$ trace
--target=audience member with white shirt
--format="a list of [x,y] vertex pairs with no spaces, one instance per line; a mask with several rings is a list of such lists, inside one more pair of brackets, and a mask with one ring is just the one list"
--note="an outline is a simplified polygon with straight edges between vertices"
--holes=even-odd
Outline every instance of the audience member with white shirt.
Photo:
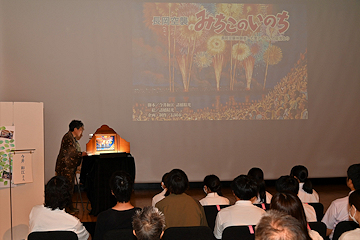
[[299,189],[298,196],[301,201],[307,203],[318,203],[319,201],[319,197],[318,193],[314,190],[311,182],[308,178],[308,170],[305,166],[301,165],[296,165],[298,166],[294,166],[291,170],[290,176],[294,177],[298,180],[299,184]]
[[[293,193],[297,195],[299,191],[299,186],[298,182],[294,177],[287,175],[286,176],[282,176],[276,181],[275,185],[277,192],[283,193],[284,192],[289,192]],[[307,222],[316,222],[317,218],[315,210],[311,205],[304,203],[303,202],[303,206],[306,216]]]
[[44,205],[38,205],[33,207],[30,213],[29,218],[29,222],[30,232],[47,231],[72,231],[76,233],[79,240],[84,240],[91,239],[91,236],[83,225],[78,218],[69,214],[70,213],[65,212],[65,207],[68,206],[71,201],[72,192],[70,190],[70,184],[67,178],[63,176],[55,176],[49,180],[45,187],[45,201]]
[[249,225],[256,225],[260,220],[265,211],[251,203],[256,199],[257,195],[257,185],[255,181],[250,177],[246,175],[240,175],[233,180],[231,184],[231,188],[234,196],[236,200],[235,204],[226,208],[221,209],[218,213],[216,218],[214,230],[214,236],[218,239],[222,239],[222,234],[225,228],[232,226]]
[[[360,219],[360,189],[358,189],[350,194],[349,199],[349,216],[351,220],[355,222],[359,225]],[[355,229],[350,231],[345,232],[340,236],[339,240],[358,240],[360,235],[360,229],[359,227]]]
[[347,173],[347,179],[346,183],[350,190],[351,190],[348,196],[334,200],[330,205],[325,214],[322,220],[327,226],[327,235],[329,238],[331,240],[333,236],[333,231],[338,223],[342,221],[349,221],[348,203],[349,205],[349,195],[354,191],[360,189],[360,164],[353,164],[348,168]]
[[206,194],[207,194],[205,198],[204,198],[199,201],[202,206],[211,205],[229,205],[230,203],[229,199],[226,199],[228,198],[222,196],[220,179],[215,175],[207,175],[204,179],[204,185],[203,189]]

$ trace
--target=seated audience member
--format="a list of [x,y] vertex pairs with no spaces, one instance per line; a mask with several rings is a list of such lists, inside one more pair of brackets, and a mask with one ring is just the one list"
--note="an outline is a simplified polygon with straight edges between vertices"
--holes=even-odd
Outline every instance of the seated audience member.
[[314,190],[311,182],[308,178],[308,171],[306,167],[301,165],[296,165],[298,166],[294,166],[291,170],[290,176],[294,177],[298,180],[299,184],[299,189],[298,196],[301,201],[307,203],[311,203],[313,202],[318,203],[319,201],[319,197],[318,193]]
[[169,173],[165,173],[162,178],[161,187],[163,190],[163,191],[156,195],[152,198],[152,206],[155,206],[155,204],[167,196],[168,196],[169,193],[168,193],[166,185],[165,186],[166,179]]
[[220,180],[217,176],[213,175],[207,175],[204,179],[204,185],[203,189],[207,196],[199,201],[202,206],[211,205],[229,205],[230,201],[226,198],[222,196],[221,189],[221,184]]
[[[350,208],[349,211],[349,215],[350,219],[359,224],[360,220],[360,189],[358,189],[350,194],[349,199],[349,204]],[[339,240],[355,240],[360,239],[360,228],[355,228],[357,229],[353,230],[343,233],[340,237]]]
[[255,229],[255,240],[309,240],[306,236],[306,231],[303,230],[299,221],[293,217],[285,213],[274,210],[268,210],[263,216],[259,222]]
[[308,228],[308,224],[306,220],[305,213],[303,207],[303,205],[299,198],[295,194],[291,193],[276,193],[273,197],[271,201],[270,209],[272,209],[280,211],[288,214],[292,216],[297,219],[300,223],[302,228],[305,233],[307,239],[310,240],[321,240],[323,239],[317,231],[312,230]]
[[222,239],[222,234],[225,228],[230,226],[247,225],[256,225],[262,216],[265,212],[264,210],[252,204],[252,201],[256,200],[257,192],[257,187],[256,183],[253,179],[246,175],[240,175],[233,180],[231,184],[231,188],[235,197],[236,201],[234,205],[229,207],[225,208],[218,212],[215,223],[214,232],[214,236],[218,239]]
[[70,184],[67,178],[63,176],[55,176],[49,180],[45,187],[45,201],[44,205],[38,205],[32,208],[29,219],[30,232],[45,231],[71,231],[75,232],[80,240],[91,239],[91,236],[79,220],[79,219],[65,212],[65,207],[68,206],[71,201],[71,195]]
[[98,215],[96,224],[95,231],[94,239],[98,240],[102,240],[105,233],[108,231],[116,229],[132,229],[132,218],[136,211],[141,209],[133,206],[130,202],[131,195],[133,190],[133,185],[134,183],[132,178],[127,172],[121,171],[116,171],[112,176],[110,180],[110,186],[112,193],[115,197],[117,201],[116,205],[112,208],[109,209],[102,212]]
[[166,228],[172,227],[193,226],[207,226],[206,216],[203,208],[199,202],[184,192],[189,188],[189,183],[187,175],[182,170],[178,169],[174,169],[170,172],[165,184],[168,187],[169,195],[157,203],[156,202],[156,206],[165,216],[166,224]]
[[250,169],[248,173],[248,176],[250,176],[254,178],[257,183],[258,187],[258,192],[257,199],[252,203],[255,204],[265,203],[269,204],[271,200],[272,196],[269,192],[266,191],[266,186],[265,184],[263,171],[259,168],[253,167],[255,168]]
[[163,214],[156,208],[152,206],[146,206],[142,211],[138,210],[133,217],[133,223],[132,221],[134,235],[136,236],[138,240],[160,240],[164,232],[165,226],[165,218]]
[[[289,192],[293,193],[297,195],[299,190],[299,186],[298,182],[295,178],[288,175],[284,176],[282,176],[277,180],[275,184],[277,192],[283,193],[285,192]],[[307,222],[316,222],[317,220],[315,209],[310,205],[309,204],[303,203],[303,207],[306,215]]]
[[354,191],[360,189],[360,164],[353,164],[348,168],[347,173],[347,182],[346,180],[347,185],[351,190],[348,196],[334,200],[330,205],[325,214],[322,220],[327,226],[327,235],[331,240],[333,236],[333,231],[338,223],[342,221],[348,221],[349,217],[348,209],[349,195]]

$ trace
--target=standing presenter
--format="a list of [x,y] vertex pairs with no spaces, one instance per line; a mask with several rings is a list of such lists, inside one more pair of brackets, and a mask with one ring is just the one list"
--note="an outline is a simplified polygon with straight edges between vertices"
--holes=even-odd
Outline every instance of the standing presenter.
[[[57,158],[55,170],[57,176],[65,176],[69,180],[70,184],[70,190],[72,194],[74,190],[74,183],[76,172],[77,166],[79,166],[81,162],[83,156],[87,156],[87,152],[82,152],[80,145],[78,141],[81,139],[84,129],[84,125],[81,121],[77,120],[73,120],[69,125],[69,130],[63,137],[61,143],[61,147]],[[69,212],[73,213],[79,210],[73,207],[72,203],[70,203],[69,208]]]

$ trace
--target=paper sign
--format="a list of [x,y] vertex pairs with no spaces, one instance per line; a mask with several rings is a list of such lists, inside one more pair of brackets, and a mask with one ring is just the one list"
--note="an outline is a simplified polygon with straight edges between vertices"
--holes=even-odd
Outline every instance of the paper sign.
[[25,153],[20,153],[12,154],[13,166],[13,171],[12,175],[14,184],[19,184],[33,182],[32,165],[32,154],[29,152]]

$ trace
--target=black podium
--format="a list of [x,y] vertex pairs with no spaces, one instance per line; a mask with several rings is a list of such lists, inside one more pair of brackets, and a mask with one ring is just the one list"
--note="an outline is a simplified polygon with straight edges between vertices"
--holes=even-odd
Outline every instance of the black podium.
[[134,158],[128,153],[107,153],[109,154],[104,154],[88,156],[83,157],[83,160],[80,177],[80,181],[85,187],[86,192],[92,208],[90,214],[97,216],[99,213],[112,207],[116,204],[116,199],[111,193],[109,182],[111,177],[114,172],[121,170],[128,172],[135,180],[135,165]]

